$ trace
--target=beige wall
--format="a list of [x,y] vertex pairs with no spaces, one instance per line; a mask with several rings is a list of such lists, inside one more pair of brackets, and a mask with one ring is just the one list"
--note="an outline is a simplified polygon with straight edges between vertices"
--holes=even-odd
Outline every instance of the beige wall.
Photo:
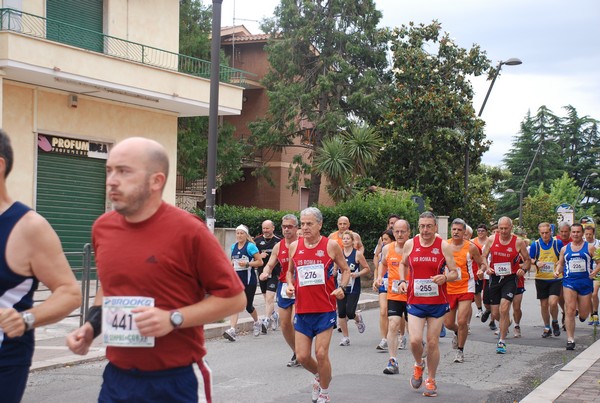
[[147,45],[172,52],[178,53],[179,39],[179,0],[105,0],[105,34]]
[[159,112],[80,95],[77,108],[71,108],[68,104],[68,93],[58,92],[12,82],[4,79],[3,90],[3,127],[11,138],[15,154],[15,165],[8,181],[9,192],[14,199],[20,200],[29,205],[34,206],[34,198],[37,144],[37,133],[43,133],[114,143],[124,138],[134,136],[143,136],[157,140],[167,148],[171,163],[168,182],[165,190],[164,199],[170,203],[175,203],[176,142],[177,117],[173,114]]

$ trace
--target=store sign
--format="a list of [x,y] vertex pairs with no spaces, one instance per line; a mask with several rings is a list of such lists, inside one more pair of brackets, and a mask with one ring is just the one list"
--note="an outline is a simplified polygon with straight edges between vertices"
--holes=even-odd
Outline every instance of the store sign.
[[556,208],[557,218],[557,223],[560,224],[564,222],[569,223],[567,224],[572,225],[574,222],[574,212],[573,208],[570,204],[564,203],[563,203]]
[[104,143],[85,140],[38,134],[38,149],[44,152],[54,153],[68,155],[88,157],[88,158],[107,159],[109,147],[109,143]]

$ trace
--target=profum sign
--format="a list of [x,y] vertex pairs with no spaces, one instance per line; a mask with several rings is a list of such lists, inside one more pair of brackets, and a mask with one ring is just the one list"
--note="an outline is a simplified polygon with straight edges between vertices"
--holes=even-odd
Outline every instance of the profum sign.
[[107,159],[109,147],[108,143],[97,142],[86,140],[68,138],[48,135],[38,134],[38,149],[45,152],[101,159]]

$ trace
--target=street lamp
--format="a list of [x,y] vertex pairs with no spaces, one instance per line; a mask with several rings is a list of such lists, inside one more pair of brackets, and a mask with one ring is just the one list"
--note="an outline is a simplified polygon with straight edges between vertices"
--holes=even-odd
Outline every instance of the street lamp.
[[586,186],[587,186],[589,178],[593,178],[598,176],[598,172],[592,172],[586,176],[573,205],[574,210],[576,208],[579,201],[580,197],[584,191]]
[[[482,105],[477,116],[480,118],[484,109],[493,87],[498,76],[501,70],[503,65],[514,66],[522,64],[521,60],[517,58],[510,58],[505,61],[501,61],[499,62],[494,75],[487,92]],[[466,207],[468,197],[468,190],[469,162],[469,150],[470,140],[471,139],[467,138],[465,153],[465,177],[464,181],[465,191],[464,202]]]

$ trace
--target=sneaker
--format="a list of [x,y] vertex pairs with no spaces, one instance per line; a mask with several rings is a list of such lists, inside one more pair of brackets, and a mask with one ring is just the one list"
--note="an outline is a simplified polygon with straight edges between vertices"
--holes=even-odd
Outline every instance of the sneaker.
[[463,363],[464,361],[464,352],[461,350],[457,350],[456,355],[455,353],[454,363]]
[[271,327],[273,331],[276,331],[279,327],[279,316],[277,312],[274,312],[272,316],[271,317]]
[[318,398],[317,403],[330,403],[331,401],[328,393],[326,394],[320,393]]
[[264,326],[264,322],[259,320],[255,322],[254,321],[253,332],[254,336],[257,337],[259,336],[261,332],[261,328]]
[[496,322],[492,320],[489,325],[490,330],[494,331],[498,329],[495,323]]
[[424,361],[419,365],[415,364],[414,367],[414,371],[412,376],[410,380],[410,384],[413,389],[418,389],[421,387],[423,380],[423,372],[425,367],[425,363]]
[[390,358],[387,366],[383,371],[384,374],[398,374],[399,372],[398,364],[396,359],[392,357],[393,358]]
[[561,333],[560,328],[558,324],[558,322],[552,322],[552,325],[553,335],[556,337],[560,336]]
[[482,309],[478,309],[478,311],[476,315],[476,318],[481,318],[481,317],[483,313]]
[[312,401],[313,403],[317,403],[318,400],[320,396],[321,389],[319,379],[315,378],[313,381],[312,386]]
[[402,336],[399,345],[399,350],[405,350],[406,348],[407,339],[406,336]]
[[487,310],[481,314],[481,322],[483,323],[487,322],[488,319],[491,313],[491,311]]
[[506,345],[504,342],[500,341],[497,344],[496,353],[499,354],[505,354],[506,352]]
[[429,379],[429,377],[426,381],[425,389],[423,393],[423,396],[430,397],[437,397],[437,388],[436,383],[434,379]]
[[292,357],[288,363],[286,364],[288,368],[289,367],[299,367],[300,365],[300,364],[297,360],[295,352]]
[[457,334],[455,334],[452,340],[452,348],[454,349],[458,349],[458,338]]
[[377,345],[376,349],[379,350],[387,350],[388,348],[388,344],[386,339],[384,338],[385,339],[381,339],[380,343]]
[[232,342],[234,342],[237,340],[237,336],[234,328],[229,328],[231,329],[227,329],[223,334],[223,337],[228,340]]
[[574,350],[575,348],[575,342],[573,341],[567,341],[566,350]]
[[588,325],[592,325],[591,326],[600,324],[599,319],[599,317],[596,313],[594,316],[594,314],[590,316],[590,322],[589,320]]
[[519,325],[515,325],[513,330],[514,338],[521,338],[521,332],[520,327]]
[[342,346],[348,346],[350,345],[350,341],[348,337],[342,337],[341,341],[339,345]]
[[[551,336],[552,334],[551,329],[549,328],[544,328],[543,335],[542,333],[542,338],[547,338]],[[558,325],[557,326],[558,328]]]
[[342,331],[341,327],[338,327],[337,330],[340,334]]
[[[260,330],[262,334],[267,334],[267,331],[270,324],[270,320],[268,318],[264,318],[261,322],[260,320]],[[255,336],[257,336],[256,333]]]
[[440,332],[440,338],[444,338],[446,335],[446,329],[444,325],[443,324]]
[[356,315],[355,322],[359,333],[364,333],[366,326],[360,313],[356,313]]

